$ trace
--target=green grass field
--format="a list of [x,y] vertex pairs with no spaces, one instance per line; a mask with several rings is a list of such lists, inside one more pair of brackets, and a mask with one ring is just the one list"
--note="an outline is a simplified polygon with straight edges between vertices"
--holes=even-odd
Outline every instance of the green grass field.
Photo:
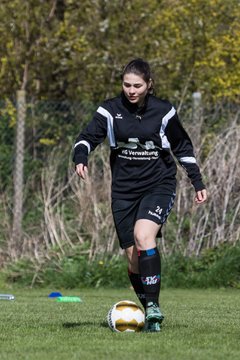
[[115,302],[126,299],[136,301],[133,291],[125,289],[113,290],[61,290],[62,294],[80,296],[83,301],[82,303],[59,303],[54,299],[49,299],[48,294],[56,289],[22,290],[11,291],[15,296],[15,300],[11,301],[0,300],[1,313],[0,322],[0,360],[23,359],[35,360],[54,359],[151,359],[180,359],[209,360],[216,359],[240,360],[240,290],[181,290],[169,289],[163,290],[161,295],[162,307],[165,317],[162,333],[114,333],[107,327],[106,316],[109,309]]

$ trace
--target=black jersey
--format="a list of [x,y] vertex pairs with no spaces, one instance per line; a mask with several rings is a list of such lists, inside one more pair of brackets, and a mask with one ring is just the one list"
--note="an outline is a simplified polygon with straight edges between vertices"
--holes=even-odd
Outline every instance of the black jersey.
[[118,199],[132,199],[139,196],[154,187],[163,185],[167,187],[174,185],[176,180],[176,164],[171,154],[171,151],[179,162],[185,169],[196,191],[201,190],[205,188],[202,182],[201,175],[194,154],[192,143],[188,135],[179,121],[177,113],[174,107],[167,101],[162,100],[150,94],[146,97],[144,106],[140,108],[136,105],[130,103],[122,93],[120,96],[104,101],[98,108],[94,115],[92,120],[85,129],[78,137],[75,143],[73,160],[76,165],[80,163],[87,165],[88,154],[95,149],[97,145],[103,142],[107,136],[111,151],[110,160],[112,175],[112,197]]

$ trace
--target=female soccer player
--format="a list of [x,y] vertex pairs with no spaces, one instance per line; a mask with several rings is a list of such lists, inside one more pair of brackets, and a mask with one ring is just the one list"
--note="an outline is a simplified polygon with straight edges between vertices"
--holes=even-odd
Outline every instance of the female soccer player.
[[158,98],[153,95],[153,82],[149,64],[141,59],[134,59],[125,66],[122,75],[122,91],[120,96],[104,101],[98,108],[92,120],[76,140],[73,159],[76,166],[76,172],[82,179],[86,179],[89,153],[107,137],[111,148],[110,162],[112,174],[112,211],[115,225],[121,248],[125,249],[128,262],[128,272],[131,283],[138,297],[145,309],[146,317],[145,332],[157,332],[161,329],[160,325],[164,317],[159,309],[159,299],[161,279],[161,263],[160,256],[156,243],[156,239],[171,210],[174,203],[176,187],[176,165],[170,150],[186,171],[196,192],[195,200],[198,205],[206,201],[207,195],[195,157],[191,140],[181,124],[175,109],[169,102]]

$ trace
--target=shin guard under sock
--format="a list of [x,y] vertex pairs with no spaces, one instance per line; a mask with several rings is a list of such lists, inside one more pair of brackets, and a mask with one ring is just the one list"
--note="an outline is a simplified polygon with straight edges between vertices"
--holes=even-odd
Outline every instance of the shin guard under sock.
[[144,290],[140,275],[141,274],[134,273],[129,270],[128,269],[128,274],[130,281],[137,296],[139,300],[144,308],[145,310],[146,306],[146,302]]
[[146,298],[146,304],[149,302],[153,302],[159,304],[159,298],[161,282],[161,261],[159,252],[156,246],[155,248],[147,250],[139,251],[138,250],[139,267],[141,279]]

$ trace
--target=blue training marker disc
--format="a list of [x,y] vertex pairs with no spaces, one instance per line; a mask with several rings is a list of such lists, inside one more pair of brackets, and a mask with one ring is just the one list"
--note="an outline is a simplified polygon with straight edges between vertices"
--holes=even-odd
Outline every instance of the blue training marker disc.
[[62,294],[59,292],[53,292],[49,294],[48,297],[51,298],[62,297]]

